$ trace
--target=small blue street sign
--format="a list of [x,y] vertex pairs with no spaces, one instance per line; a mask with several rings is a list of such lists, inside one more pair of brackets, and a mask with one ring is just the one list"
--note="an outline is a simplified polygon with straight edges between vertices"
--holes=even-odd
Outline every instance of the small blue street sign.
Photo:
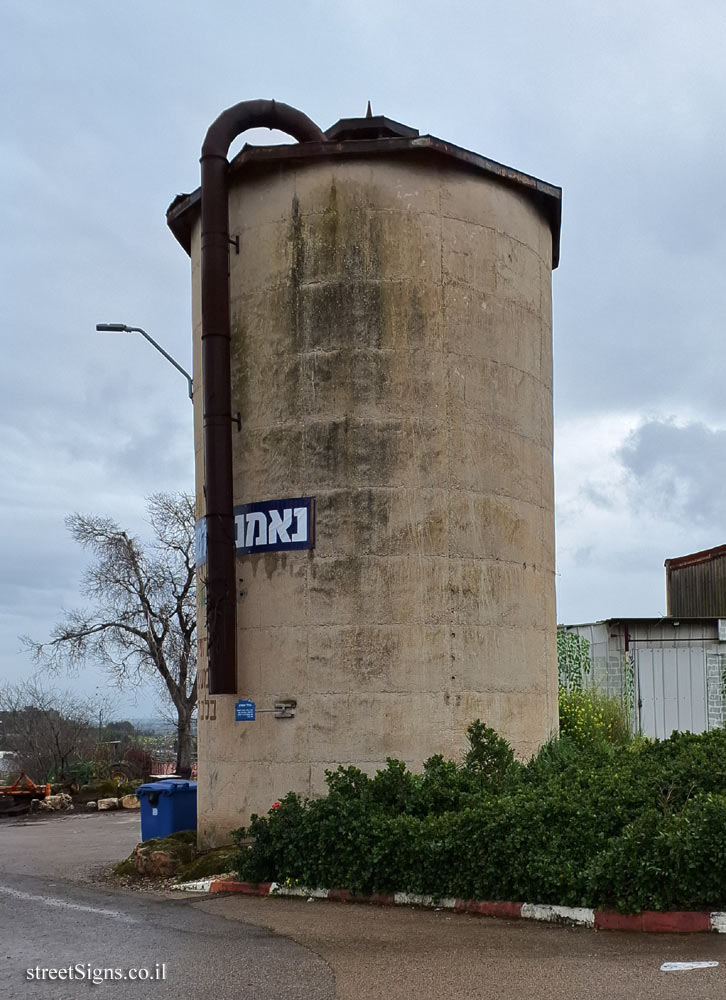
[[255,721],[255,703],[248,699],[240,699],[235,704],[235,721]]

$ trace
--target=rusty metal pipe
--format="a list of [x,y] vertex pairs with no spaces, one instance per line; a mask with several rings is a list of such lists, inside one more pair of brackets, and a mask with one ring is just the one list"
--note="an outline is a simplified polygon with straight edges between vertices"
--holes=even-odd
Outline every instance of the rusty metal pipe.
[[230,377],[229,238],[227,173],[229,145],[240,133],[251,127],[277,128],[301,142],[326,140],[319,127],[300,111],[274,101],[257,100],[239,103],[223,112],[209,128],[202,147],[201,162],[201,269],[202,359],[207,550],[206,591],[209,690],[212,695],[236,693],[236,596],[235,541],[233,505],[231,381]]

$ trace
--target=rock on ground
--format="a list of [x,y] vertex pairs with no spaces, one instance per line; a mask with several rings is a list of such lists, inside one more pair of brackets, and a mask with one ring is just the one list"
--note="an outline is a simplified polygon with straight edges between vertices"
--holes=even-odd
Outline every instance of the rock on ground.
[[99,811],[115,809],[119,808],[119,800],[116,798],[102,798],[97,801],[97,807]]
[[178,873],[180,869],[191,861],[196,853],[196,836],[194,832],[181,832],[165,838],[154,838],[141,843],[136,846],[129,860],[138,875],[150,878],[167,878]]
[[66,793],[58,793],[58,794],[47,796],[43,800],[39,800],[38,809],[41,811],[69,811],[73,810],[72,797]]

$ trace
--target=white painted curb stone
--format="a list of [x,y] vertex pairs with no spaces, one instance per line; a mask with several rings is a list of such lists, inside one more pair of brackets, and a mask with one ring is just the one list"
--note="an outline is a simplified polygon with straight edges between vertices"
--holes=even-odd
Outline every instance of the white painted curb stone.
[[204,879],[182,883],[172,886],[172,889],[181,891],[200,892],[208,893],[210,889],[213,878]]
[[300,886],[285,886],[274,882],[270,884],[269,895],[273,895],[289,897],[297,897],[317,899],[327,899],[329,894],[329,889],[311,889]]
[[581,926],[593,927],[595,922],[594,909],[541,904],[522,903],[521,918],[543,921],[570,924]]

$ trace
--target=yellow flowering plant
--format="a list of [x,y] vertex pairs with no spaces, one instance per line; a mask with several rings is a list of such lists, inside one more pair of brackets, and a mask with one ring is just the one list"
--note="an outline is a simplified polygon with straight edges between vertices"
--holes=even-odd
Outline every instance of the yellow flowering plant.
[[615,744],[623,744],[629,742],[630,734],[626,711],[620,700],[593,690],[568,689],[561,687],[559,691],[559,708],[560,734],[580,744],[590,743],[597,740]]

